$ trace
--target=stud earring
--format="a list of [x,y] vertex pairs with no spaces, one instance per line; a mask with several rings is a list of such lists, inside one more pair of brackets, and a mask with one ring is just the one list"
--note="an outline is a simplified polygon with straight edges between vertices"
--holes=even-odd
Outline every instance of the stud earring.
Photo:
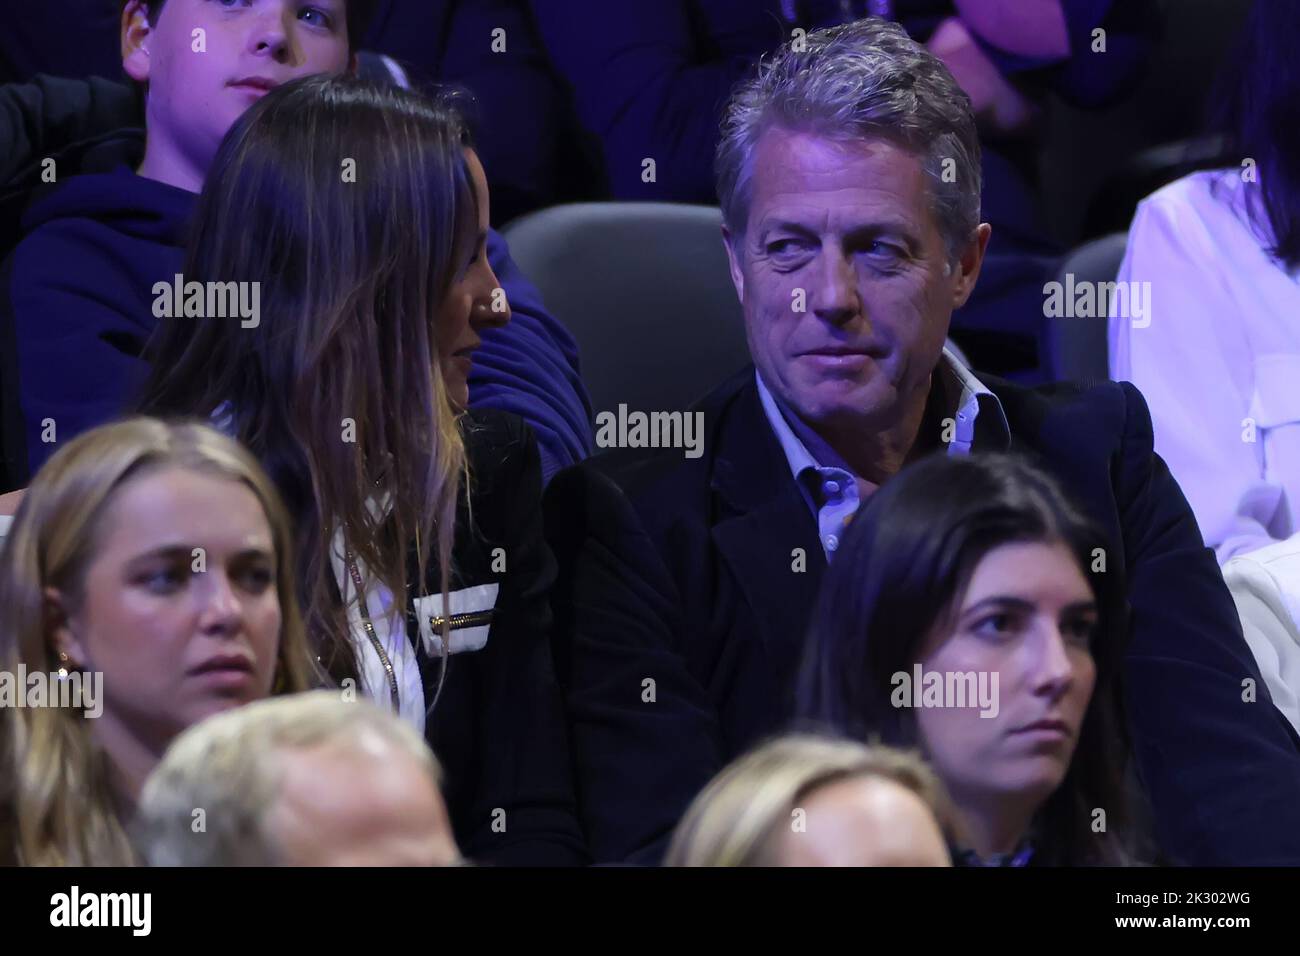
[[66,680],[68,676],[68,671],[69,657],[65,652],[59,651],[60,666],[57,675],[59,680]]

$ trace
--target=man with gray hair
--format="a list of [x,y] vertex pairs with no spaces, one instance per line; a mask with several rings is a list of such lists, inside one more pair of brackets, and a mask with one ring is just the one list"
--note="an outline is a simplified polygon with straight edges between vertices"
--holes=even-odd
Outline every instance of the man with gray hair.
[[823,571],[859,504],[909,462],[929,453],[1028,452],[1056,476],[1106,532],[1109,544],[1091,570],[1122,576],[1132,611],[1130,631],[1108,637],[1126,642],[1127,704],[1140,775],[1152,801],[1162,848],[1171,859],[1196,864],[1300,864],[1300,739],[1270,702],[1220,574],[1177,484],[1153,450],[1150,417],[1140,393],[1128,382],[1029,389],[973,373],[943,347],[951,316],[975,287],[991,231],[980,219],[980,150],[970,103],[945,66],[893,23],[868,19],[806,35],[781,47],[735,90],[725,116],[716,167],[725,245],[754,363],[696,405],[705,420],[704,455],[691,461],[655,454],[600,462],[632,498],[675,581],[681,620],[676,646],[717,709],[728,757],[781,728],[796,711],[793,690],[807,622]]
[[417,866],[455,865],[460,860],[439,786],[440,768],[424,740],[408,724],[362,700],[344,701],[338,692],[320,691],[265,700],[223,713],[190,728],[174,741],[143,789],[137,817],[137,844],[145,861],[156,866],[304,865]]

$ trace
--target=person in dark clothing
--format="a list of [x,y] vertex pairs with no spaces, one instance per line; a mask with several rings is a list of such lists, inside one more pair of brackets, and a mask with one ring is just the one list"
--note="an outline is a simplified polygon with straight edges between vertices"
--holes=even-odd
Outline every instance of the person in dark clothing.
[[23,8],[23,15],[6,17],[5,31],[0,32],[0,84],[17,84],[30,82],[39,74],[71,79],[96,77],[112,80],[121,76],[120,50],[117,42],[120,8],[111,0],[48,0]]
[[[89,175],[40,183],[40,157],[31,156],[23,182],[38,181],[21,226],[26,237],[0,271],[0,335],[13,342],[5,368],[0,370],[4,399],[7,486],[20,486],[61,441],[118,413],[129,401],[144,371],[139,351],[154,326],[154,287],[179,275],[190,207],[203,173],[214,127],[198,110],[160,109],[149,131],[157,141],[187,143],[150,160],[148,141],[130,131],[72,146],[73,166]],[[489,329],[471,379],[473,405],[520,413],[535,428],[541,444],[544,478],[590,453],[590,407],[578,370],[577,346],[568,331],[546,312],[535,289],[514,266],[503,240],[493,231],[488,249],[516,318],[509,330]],[[189,35],[164,30],[171,7],[164,7],[155,25],[140,11],[127,27],[128,62],[160,92],[168,81],[142,51],[181,42],[188,51]],[[255,51],[226,65],[229,73],[283,72],[289,41],[280,22],[230,20],[220,29],[269,30]],[[190,84],[189,63],[217,57],[215,49],[203,58],[173,57],[175,84]],[[347,51],[336,45],[329,60],[313,61],[293,68],[300,73],[324,66],[339,68]],[[237,100],[227,112],[234,116],[253,99],[231,87],[220,94]],[[13,448],[17,428],[26,427],[25,448]],[[101,129],[108,116],[83,121],[88,129]],[[47,115],[63,115],[64,109],[47,107]]]
[[[498,283],[486,255],[489,187],[451,104],[348,77],[314,76],[283,85],[246,112],[222,143],[200,198],[185,270],[197,283],[258,283],[261,311],[252,324],[223,309],[169,310],[150,348],[151,370],[141,406],[152,414],[198,416],[213,420],[252,450],[276,482],[295,518],[305,619],[324,680],[345,689],[359,689],[422,731],[447,771],[445,792],[457,841],[468,857],[498,864],[579,864],[587,860],[574,803],[565,715],[552,661],[550,591],[557,567],[542,535],[540,458],[530,430],[518,417],[494,410],[467,410],[469,371],[483,331],[511,319],[492,305]],[[349,159],[360,172],[355,184],[334,172]],[[242,211],[257,228],[230,213]]]
[[415,87],[430,83],[451,84],[471,92],[476,107],[475,139],[493,191],[493,225],[500,226],[527,213],[559,203],[606,198],[607,190],[599,159],[599,143],[579,122],[571,90],[550,61],[527,0],[379,0],[373,23],[365,38],[364,47],[393,58],[407,71]]
[[630,502],[614,482],[598,472],[576,466],[563,471],[549,484],[544,501],[546,535],[560,569],[551,597],[556,622],[553,639],[558,679],[564,692],[570,722],[579,813],[594,862],[657,865],[665,855],[674,829],[695,796],[722,767],[722,746],[712,702],[674,647],[682,624],[670,599],[672,580]]
[[[857,506],[913,459],[937,450],[953,455],[995,451],[1028,453],[1071,494],[1107,537],[1098,559],[1124,586],[1132,623],[1125,637],[1124,681],[1130,734],[1164,856],[1199,865],[1300,864],[1300,739],[1267,695],[1226,587],[1176,481],[1153,450],[1150,419],[1141,395],[1128,383],[1030,389],[971,372],[943,349],[948,321],[976,283],[990,228],[978,220],[978,146],[969,102],[944,66],[894,25],[869,20],[809,36],[803,53],[783,46],[765,77],[739,92],[730,110],[718,167],[730,254],[754,362],[695,407],[704,424],[703,455],[683,460],[678,452],[593,459],[627,492],[672,577],[681,628],[675,645],[717,708],[726,758],[780,729],[793,712],[793,685],[818,584]],[[936,158],[957,157],[960,173],[950,185],[925,173]],[[843,103],[839,92],[856,85],[882,91],[878,97]],[[791,309],[793,289],[806,293],[806,311]],[[788,116],[806,121],[798,132],[787,128]]]
[[953,337],[979,367],[1031,381],[1043,379],[1041,290],[1060,254],[1040,220],[1034,186],[1039,104],[1048,92],[1082,108],[1101,108],[1126,93],[1144,63],[1158,23],[1153,0],[761,0],[633,0],[613,6],[594,0],[531,0],[547,49],[574,89],[580,118],[601,140],[613,195],[618,199],[715,203],[712,164],[723,106],[733,85],[751,74],[759,57],[810,30],[871,15],[892,17],[945,61],[973,101],[984,147],[983,206],[994,231],[980,289],[953,317]]

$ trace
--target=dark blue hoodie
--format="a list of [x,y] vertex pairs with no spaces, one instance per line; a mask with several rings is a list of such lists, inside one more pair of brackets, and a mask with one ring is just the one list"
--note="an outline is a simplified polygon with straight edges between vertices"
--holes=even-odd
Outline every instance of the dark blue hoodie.
[[[0,322],[12,321],[18,353],[20,400],[26,428],[29,472],[33,473],[59,447],[78,434],[130,410],[146,371],[141,352],[155,325],[152,286],[182,273],[187,226],[196,195],[135,174],[127,163],[138,156],[139,140],[108,144],[92,168],[111,156],[119,161],[106,171],[73,176],[31,204],[23,221],[23,239],[0,274]],[[534,429],[541,451],[544,479],[591,453],[590,403],[579,375],[576,343],[566,329],[544,310],[539,293],[513,263],[503,238],[491,231],[488,241],[488,258],[510,302],[513,319],[507,326],[484,331],[469,380],[471,406],[500,409],[519,415]]]

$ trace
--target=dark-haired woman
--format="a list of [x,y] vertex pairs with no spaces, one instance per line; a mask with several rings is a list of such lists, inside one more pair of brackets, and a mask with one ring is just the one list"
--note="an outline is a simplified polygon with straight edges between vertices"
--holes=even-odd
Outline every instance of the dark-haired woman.
[[1048,475],[1013,457],[929,457],[910,467],[878,491],[856,515],[824,580],[810,630],[799,708],[810,721],[854,737],[921,749],[952,798],[959,816],[954,861],[975,865],[1051,865],[1124,864],[1133,860],[1124,772],[1127,752],[1116,689],[1122,597],[1112,576],[1092,572],[1101,538]]
[[586,860],[574,800],[562,704],[550,657],[548,593],[555,568],[541,535],[540,472],[537,444],[522,421],[500,412],[465,411],[472,358],[483,331],[508,321],[509,311],[485,254],[489,196],[484,175],[452,103],[346,78],[313,77],[278,88],[250,109],[224,139],[198,204],[185,281],[240,284],[255,309],[165,320],[151,347],[152,373],[142,405],[156,413],[211,417],[249,447],[277,482],[296,519],[305,615],[324,681],[361,690],[421,728],[448,772],[446,793],[457,841],[471,859],[500,864],[569,864]]

